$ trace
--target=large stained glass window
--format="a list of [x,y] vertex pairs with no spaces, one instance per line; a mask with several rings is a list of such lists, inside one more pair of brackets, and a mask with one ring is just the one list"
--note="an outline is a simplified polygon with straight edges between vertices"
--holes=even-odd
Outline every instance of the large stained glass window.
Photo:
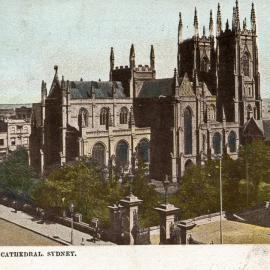
[[192,113],[190,109],[191,108],[187,108],[184,113],[184,153],[187,154],[192,154]]

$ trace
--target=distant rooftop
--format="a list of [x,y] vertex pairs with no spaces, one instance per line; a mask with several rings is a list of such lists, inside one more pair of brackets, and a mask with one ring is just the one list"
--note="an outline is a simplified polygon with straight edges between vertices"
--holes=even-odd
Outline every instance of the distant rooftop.
[[0,109],[12,109],[24,107],[28,108],[32,108],[32,103],[28,103],[24,104],[0,104]]

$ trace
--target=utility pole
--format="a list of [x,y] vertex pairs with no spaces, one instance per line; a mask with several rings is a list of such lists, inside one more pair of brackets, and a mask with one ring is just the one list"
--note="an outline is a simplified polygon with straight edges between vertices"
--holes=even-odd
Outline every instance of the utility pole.
[[220,178],[219,176],[220,184],[220,244],[223,244],[223,240],[222,225],[222,219],[223,205],[222,188],[222,155],[219,160],[219,170]]

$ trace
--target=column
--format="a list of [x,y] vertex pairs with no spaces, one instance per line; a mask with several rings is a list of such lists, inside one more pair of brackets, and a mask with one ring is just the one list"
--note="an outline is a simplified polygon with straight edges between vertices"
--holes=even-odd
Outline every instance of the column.
[[176,213],[178,213],[180,209],[171,204],[162,204],[158,207],[154,209],[159,212],[160,216],[160,244],[168,244],[170,239],[170,229],[172,225],[173,225],[175,221],[175,217]]
[[135,244],[135,240],[133,232],[133,230],[136,224],[136,217],[138,217],[138,212],[139,206],[143,201],[139,199],[135,196],[135,195],[131,194],[124,198],[125,199],[120,200],[120,203],[124,208],[122,220],[124,228],[123,229],[123,235],[126,242],[125,244],[133,245]]

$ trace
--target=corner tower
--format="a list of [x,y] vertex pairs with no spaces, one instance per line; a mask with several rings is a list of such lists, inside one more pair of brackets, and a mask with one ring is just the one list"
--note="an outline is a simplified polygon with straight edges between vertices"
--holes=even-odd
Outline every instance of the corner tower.
[[241,127],[252,114],[255,119],[260,120],[262,116],[261,104],[262,104],[260,93],[260,77],[258,59],[257,34],[256,29],[256,18],[254,4],[252,4],[251,13],[251,24],[250,29],[248,29],[246,19],[243,20],[242,29],[240,22],[239,5],[237,0],[233,9],[232,25],[230,29],[228,20],[224,32],[222,29],[220,7],[218,7],[218,19],[219,17],[221,22],[217,21],[217,72],[218,76],[217,80],[218,94],[217,98],[219,111],[218,112],[218,117],[220,121],[222,117],[221,107],[224,107],[227,121],[232,122],[238,122]]

